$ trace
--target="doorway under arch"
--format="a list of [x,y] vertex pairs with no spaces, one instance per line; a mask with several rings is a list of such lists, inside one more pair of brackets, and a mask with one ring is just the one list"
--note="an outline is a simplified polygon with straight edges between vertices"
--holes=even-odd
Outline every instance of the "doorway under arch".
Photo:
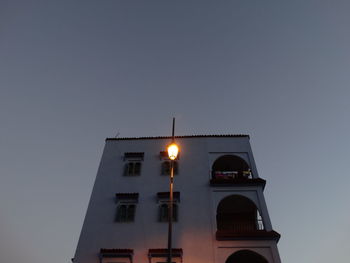
[[217,208],[217,213],[216,217],[217,221],[217,231],[242,232],[250,232],[258,230],[262,230],[262,224],[261,219],[258,213],[258,210],[256,206],[253,201],[248,198],[241,195],[231,195],[221,200]]
[[264,257],[257,253],[250,250],[241,250],[239,251],[234,253],[230,256],[228,258],[225,263],[268,263],[268,262]]

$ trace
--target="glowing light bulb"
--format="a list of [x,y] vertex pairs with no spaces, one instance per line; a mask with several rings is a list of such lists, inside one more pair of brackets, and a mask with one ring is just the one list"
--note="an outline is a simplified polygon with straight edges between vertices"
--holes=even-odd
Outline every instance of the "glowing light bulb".
[[171,160],[175,160],[177,157],[179,151],[179,147],[174,143],[170,144],[167,148],[168,156]]

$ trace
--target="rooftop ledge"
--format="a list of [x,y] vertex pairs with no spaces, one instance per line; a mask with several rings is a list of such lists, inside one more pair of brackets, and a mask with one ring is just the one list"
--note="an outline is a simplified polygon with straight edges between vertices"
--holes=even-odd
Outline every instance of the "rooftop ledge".
[[[176,136],[174,137],[179,139],[184,138],[215,138],[236,137],[247,137],[248,139],[250,138],[249,135],[241,134],[229,134],[223,135],[225,134],[221,135],[190,135]],[[155,136],[153,137],[129,137],[111,138],[106,138],[106,141],[113,140],[140,140],[159,139],[172,139],[172,137],[170,136]]]

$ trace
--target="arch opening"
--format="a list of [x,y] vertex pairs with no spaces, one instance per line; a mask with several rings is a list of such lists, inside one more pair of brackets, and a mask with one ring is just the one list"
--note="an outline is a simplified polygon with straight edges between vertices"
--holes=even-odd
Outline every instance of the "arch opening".
[[264,230],[262,219],[259,214],[256,205],[249,199],[243,196],[239,195],[231,195],[221,200],[217,208],[217,213],[216,217],[217,221],[217,230],[219,231],[240,233],[253,232],[257,230]]
[[230,256],[228,258],[225,263],[268,263],[268,262],[264,257],[257,253],[249,250],[241,250],[239,251],[234,253]]
[[215,179],[247,178],[251,178],[251,171],[249,166],[245,160],[244,160],[240,157],[233,155],[224,155],[215,160],[215,161],[212,166],[212,178]]

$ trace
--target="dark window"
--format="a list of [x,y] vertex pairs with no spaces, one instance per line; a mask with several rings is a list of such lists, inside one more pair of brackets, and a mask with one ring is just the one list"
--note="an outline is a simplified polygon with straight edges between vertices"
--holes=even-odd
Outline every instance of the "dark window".
[[126,218],[128,222],[134,221],[135,215],[136,205],[132,204],[134,205],[128,205],[127,210]]
[[[171,162],[169,161],[165,161],[162,163],[161,170],[161,174],[164,175],[170,175]],[[178,162],[176,161],[173,162],[174,166],[174,175],[177,175],[178,173]]]
[[[161,203],[159,207],[159,221],[162,222],[168,222],[169,215],[169,208],[167,203]],[[178,221],[178,205],[175,203],[173,203],[173,221]]]
[[166,204],[161,204],[159,208],[159,221],[161,222],[168,221],[168,205]]
[[136,204],[120,204],[117,209],[117,214],[116,221],[119,222],[133,222],[135,217]]
[[129,162],[125,164],[124,171],[124,175],[127,176],[136,176],[141,174],[141,162]]
[[141,163],[139,162],[135,162],[134,165],[134,175],[140,175],[141,171]]

